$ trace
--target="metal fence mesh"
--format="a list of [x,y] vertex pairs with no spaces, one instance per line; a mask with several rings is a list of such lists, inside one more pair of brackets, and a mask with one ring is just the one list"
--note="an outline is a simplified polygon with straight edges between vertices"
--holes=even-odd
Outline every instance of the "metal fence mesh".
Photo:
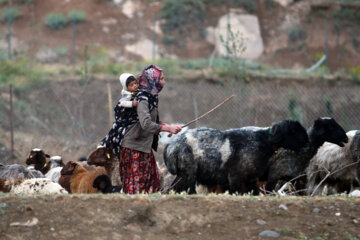
[[[351,82],[337,81],[303,81],[273,80],[269,81],[253,80],[248,83],[234,81],[230,81],[219,84],[204,82],[191,83],[187,82],[173,82],[168,78],[166,87],[160,94],[160,119],[167,123],[186,123],[206,112],[233,94],[237,95],[233,99],[197,122],[188,126],[191,128],[204,126],[221,130],[246,126],[268,126],[275,122],[285,119],[298,119],[307,129],[317,117],[332,116],[342,125],[345,130],[360,129],[360,85]],[[118,81],[93,80],[86,83],[81,83],[74,81],[38,84],[28,88],[17,88],[14,92],[14,114],[15,147],[25,156],[31,147],[58,148],[60,156],[64,152],[74,155],[74,147],[79,149],[79,156],[89,153],[107,133],[110,127],[108,95],[106,84],[110,84],[112,104],[113,107],[120,96],[121,87]],[[0,89],[0,127],[0,142],[7,142],[10,134],[9,111],[9,89],[5,87]]]

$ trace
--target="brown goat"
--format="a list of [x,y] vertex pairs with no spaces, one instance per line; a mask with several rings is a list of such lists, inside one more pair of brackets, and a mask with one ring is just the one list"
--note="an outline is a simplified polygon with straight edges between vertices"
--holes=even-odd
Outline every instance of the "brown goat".
[[86,162],[90,165],[103,166],[106,170],[108,176],[110,177],[112,185],[121,185],[121,183],[119,171],[119,161],[118,159],[110,148],[103,147],[99,147],[90,154]]
[[102,174],[106,174],[106,173],[105,169],[101,167],[95,168],[96,169],[90,171],[84,168],[84,167],[80,162],[74,161],[69,161],[63,168],[61,172],[61,175],[71,175],[70,180],[70,189],[71,193],[95,193],[99,191],[99,190],[94,188],[92,185],[96,177]]

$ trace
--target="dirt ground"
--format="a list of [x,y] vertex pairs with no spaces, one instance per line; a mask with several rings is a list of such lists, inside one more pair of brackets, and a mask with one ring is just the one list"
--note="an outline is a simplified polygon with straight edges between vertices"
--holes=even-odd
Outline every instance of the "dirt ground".
[[[104,195],[100,194],[84,195],[61,195],[18,196],[6,194],[0,194],[0,239],[7,239],[175,239],[319,239],[345,239],[349,240],[360,239],[360,199],[348,198],[342,196],[325,198],[285,197],[287,198],[220,195],[158,195],[160,194],[130,196],[119,194]],[[269,231],[273,231],[274,237],[265,236]]]

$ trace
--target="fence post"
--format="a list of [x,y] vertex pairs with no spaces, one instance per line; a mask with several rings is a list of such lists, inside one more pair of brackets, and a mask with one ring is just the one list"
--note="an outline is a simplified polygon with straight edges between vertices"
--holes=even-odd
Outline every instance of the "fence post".
[[9,118],[10,124],[11,140],[11,153],[13,157],[14,155],[14,137],[13,120],[13,88],[11,83],[10,85],[10,109]]
[[113,119],[114,118],[113,113],[112,98],[111,90],[110,85],[110,83],[105,84],[107,85],[108,98],[109,114],[109,123],[110,127],[112,127]]

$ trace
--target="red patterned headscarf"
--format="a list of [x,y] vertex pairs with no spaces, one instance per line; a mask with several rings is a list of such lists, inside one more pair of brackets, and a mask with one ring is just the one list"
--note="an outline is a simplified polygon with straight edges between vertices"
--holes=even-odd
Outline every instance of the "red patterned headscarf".
[[148,65],[142,72],[139,76],[139,90],[142,91],[149,93],[154,96],[154,95],[158,95],[158,93],[162,90],[163,86],[163,85],[159,83],[163,71],[160,67],[153,65]]

